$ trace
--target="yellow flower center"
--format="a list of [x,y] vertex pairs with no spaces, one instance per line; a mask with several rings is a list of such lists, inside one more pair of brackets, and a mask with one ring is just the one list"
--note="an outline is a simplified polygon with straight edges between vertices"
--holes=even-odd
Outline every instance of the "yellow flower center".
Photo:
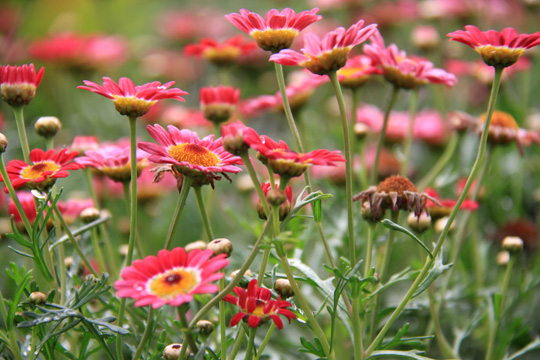
[[[505,112],[499,111],[494,111],[492,115],[490,126],[500,127],[510,129],[518,130],[519,127],[512,115]],[[480,119],[484,124],[486,116],[486,113],[481,115]]]
[[164,273],[157,275],[148,282],[147,291],[151,294],[163,299],[171,299],[182,294],[189,294],[200,282],[200,276],[198,272],[192,269],[178,268],[174,268]]
[[523,48],[511,48],[504,46],[482,45],[475,48],[475,50],[479,53],[486,64],[492,66],[500,66],[505,67],[513,65],[523,53],[525,49]]
[[53,162],[49,161],[44,161],[31,166],[29,166],[23,169],[20,176],[25,179],[31,180],[35,180],[40,177],[41,177],[43,172],[48,171],[55,172],[60,169],[60,166]]
[[211,62],[217,65],[227,65],[235,62],[242,54],[240,48],[233,46],[226,46],[219,48],[213,47],[209,47],[205,49],[203,54],[206,59]]
[[215,166],[220,163],[220,158],[215,154],[206,148],[196,144],[188,143],[184,143],[173,146],[167,151],[173,158],[179,162],[187,162],[192,165],[198,165],[207,167],[211,166]]
[[256,307],[252,312],[251,314],[258,317],[262,317],[265,315],[264,312],[264,308],[266,304],[266,303],[260,300],[257,300],[256,303]]
[[299,32],[294,29],[272,29],[268,28],[263,30],[254,30],[249,33],[256,41],[259,46],[263,49],[268,51],[277,52],[282,49],[289,48]]

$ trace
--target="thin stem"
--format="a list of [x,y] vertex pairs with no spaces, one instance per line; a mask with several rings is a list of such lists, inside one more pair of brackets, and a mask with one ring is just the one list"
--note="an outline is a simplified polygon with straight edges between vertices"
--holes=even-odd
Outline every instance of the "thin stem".
[[453,157],[458,144],[460,139],[460,135],[456,133],[452,135],[446,147],[444,152],[439,159],[435,164],[428,172],[418,183],[418,189],[424,189],[431,184],[446,166]]
[[418,98],[418,94],[419,90],[417,88],[412,90],[410,102],[409,113],[409,119],[407,135],[405,139],[404,148],[404,160],[401,167],[400,175],[406,176],[408,170],[408,166],[410,158],[410,153],[412,146],[413,139],[414,125],[417,110]]
[[187,197],[193,181],[193,178],[189,176],[184,176],[182,185],[179,197],[168,232],[166,238],[163,248],[169,250],[170,248],[172,238],[179,219],[186,202]]
[[191,334],[191,329],[188,324],[188,322],[186,316],[186,311],[188,310],[188,306],[182,306],[177,308],[178,310],[179,319],[183,329],[182,330],[184,334],[185,339],[184,344],[187,342],[193,354],[196,354],[198,350],[197,346]]
[[[226,360],[233,360],[235,359],[238,352],[243,341],[245,336],[245,332],[244,327],[240,326],[240,328],[236,337],[233,347],[229,356]],[[225,359],[222,354],[221,359]]]
[[356,152],[357,144],[357,137],[354,131],[357,120],[358,94],[358,88],[353,88],[351,94],[351,109],[350,132],[350,140],[351,154],[352,156],[351,158],[352,164],[351,166],[354,171],[354,153]]
[[145,346],[153,334],[151,330],[154,327],[150,325],[153,320],[154,313],[154,309],[150,306],[148,311],[148,315],[146,323],[146,326],[144,331],[143,336],[138,346],[134,355],[133,356],[132,360],[138,360]]
[[371,171],[370,184],[375,184],[376,182],[380,155],[384,141],[385,136],[389,118],[392,108],[396,100],[399,91],[398,87],[394,86],[390,97],[384,117],[383,125],[379,135],[379,138],[376,151],[375,158]]
[[259,359],[262,355],[276,327],[276,326],[274,322],[272,322],[263,341],[256,354],[255,359],[255,360],[259,360]]
[[371,269],[372,265],[373,246],[374,242],[375,228],[376,224],[371,224],[371,222],[368,226],[368,230],[366,246],[366,251],[364,267],[364,276],[368,276],[367,275]]
[[[126,209],[129,213],[130,209],[131,198],[130,191],[130,184],[127,182],[123,182],[125,202],[126,204]],[[135,241],[134,248],[135,246],[137,252],[141,258],[144,256],[144,251],[142,250],[142,246],[140,242],[140,236],[136,236],[139,234],[137,234],[138,230],[136,228],[135,231]]]
[[259,181],[247,151],[240,154],[240,156],[246,168],[257,193],[260,201],[263,207],[265,214],[269,215],[270,211],[266,198],[262,190],[261,185]]
[[252,358],[252,354],[254,346],[254,341],[256,333],[256,329],[258,328],[250,328],[249,333],[248,343],[247,345],[246,354],[244,359],[247,360],[251,360]]
[[26,130],[24,121],[23,108],[22,106],[13,106],[12,108],[15,116],[16,124],[21,145],[23,156],[24,162],[30,165],[30,155],[29,157],[30,152]]
[[28,235],[31,236],[33,232],[33,229],[26,215],[13,187],[13,186],[6,169],[2,154],[0,154],[0,172],[2,176],[3,181],[8,189],[9,194],[15,205],[17,210],[21,217],[26,230]]
[[318,230],[325,249],[326,254],[332,268],[336,267],[334,259],[332,254],[331,249],[326,238],[324,234],[324,231],[321,222],[316,222],[317,228]]
[[[221,358],[223,359],[226,354],[227,349],[226,332],[225,305],[223,301],[219,301],[219,318],[220,332],[220,336],[221,354],[225,354]],[[219,290],[221,293],[225,287],[225,282],[224,277],[219,280]]]
[[428,257],[424,266],[407,293],[403,298],[401,302],[396,308],[382,329],[366,351],[366,356],[370,356],[384,337],[389,329],[408,303],[427,274],[441,250],[453,222],[462,204],[465,199],[472,184],[482,164],[486,149],[489,127],[493,111],[495,106],[500,85],[501,76],[504,68],[500,67],[495,67],[495,75],[489,101],[488,108],[476,159],[472,167],[468,178],[462,193],[458,199],[449,217],[449,219],[438,240],[435,248],[432,253],[433,257]]
[[99,243],[99,239],[97,231],[95,227],[90,230],[90,231],[93,247],[97,257],[99,265],[103,272],[107,271],[106,263]]
[[203,188],[200,186],[195,186],[194,189],[197,203],[200,214],[206,234],[207,238],[208,241],[212,241],[214,239],[214,235],[212,229],[208,215],[205,208],[204,201],[201,189]]
[[440,324],[438,312],[438,308],[433,292],[434,287],[432,285],[428,290],[431,318],[432,318],[438,345],[442,353],[446,358],[457,359],[460,357],[456,354],[455,355],[451,346],[445,336],[443,332]]
[[[4,298],[0,288],[0,311],[8,333],[8,337],[10,344],[10,349],[14,356],[16,360],[23,360],[23,358],[17,340],[18,338],[13,328],[13,324],[9,324],[6,322],[8,313],[5,304]],[[16,306],[16,304],[12,304],[11,306]]]

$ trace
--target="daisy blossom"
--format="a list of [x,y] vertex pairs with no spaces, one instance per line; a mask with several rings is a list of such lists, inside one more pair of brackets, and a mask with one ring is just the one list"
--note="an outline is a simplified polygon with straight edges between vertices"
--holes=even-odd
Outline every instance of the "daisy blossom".
[[240,90],[230,86],[220,86],[216,87],[204,87],[200,89],[200,102],[201,108],[206,119],[216,124],[219,124],[227,121],[231,117],[235,110],[240,96]]
[[0,78],[1,94],[5,102],[12,106],[20,106],[29,104],[31,102],[35,95],[36,90],[42,79],[44,71],[43,67],[36,72],[35,68],[33,64],[25,65],[19,66],[14,66],[6,65],[0,67]]

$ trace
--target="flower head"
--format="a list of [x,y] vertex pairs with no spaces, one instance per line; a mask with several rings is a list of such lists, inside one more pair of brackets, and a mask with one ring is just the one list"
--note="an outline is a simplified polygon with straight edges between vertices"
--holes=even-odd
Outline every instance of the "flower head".
[[216,124],[226,122],[234,112],[240,96],[240,90],[230,86],[220,86],[216,87],[204,87],[200,89],[200,102],[203,113],[206,119]]
[[270,57],[270,61],[274,61],[283,65],[298,65],[306,68],[315,74],[322,75],[328,74],[332,71],[337,70],[345,66],[350,50],[355,46],[365,41],[376,32],[376,24],[372,24],[363,28],[364,21],[360,20],[348,29],[341,27],[324,35],[321,40],[315,33],[306,33],[304,36],[304,48],[301,49],[302,54],[292,50],[285,49]]
[[234,166],[242,163],[240,158],[231,154],[224,150],[221,138],[214,140],[214,135],[209,135],[200,140],[196,133],[186,129],[180,130],[173,126],[167,126],[168,132],[161,126],[156,124],[155,126],[148,125],[147,129],[150,134],[159,144],[145,142],[138,144],[139,148],[150,154],[149,159],[152,163],[171,164],[179,173],[190,176],[201,177],[214,177],[216,173],[227,175],[224,173],[237,173],[241,171],[240,167]]
[[[129,141],[121,140],[116,143],[104,144],[95,150],[89,150],[85,152],[85,156],[76,158],[74,162],[94,168],[112,180],[118,182],[128,182],[131,180],[130,147]],[[138,148],[136,151],[137,165],[137,175],[140,175],[144,167],[149,165],[147,160],[148,154]]]
[[350,58],[345,65],[345,66],[338,70],[337,74],[341,85],[348,88],[357,88],[365,84],[370,79],[372,74],[381,74],[384,72],[374,65],[372,59],[364,55],[357,55],[357,56]]
[[471,25],[466,25],[465,30],[458,30],[447,35],[452,40],[461,42],[469,46],[479,53],[486,64],[497,67],[497,66],[504,67],[510,66],[517,62],[518,58],[523,54],[524,50],[531,48],[540,44],[540,32],[532,34],[518,34],[516,30],[512,28],[506,28],[499,32],[494,30],[482,31],[475,26]]
[[334,166],[336,162],[347,161],[340,155],[340,151],[331,151],[324,149],[320,149],[303,154],[292,151],[284,141],[276,142],[267,136],[259,136],[255,131],[244,134],[244,139],[251,147],[259,152],[261,161],[266,162],[273,171],[281,176],[288,177],[296,177],[302,175],[305,170],[310,166],[315,165],[319,165]]
[[290,324],[292,319],[296,319],[294,313],[286,308],[292,306],[288,301],[281,300],[279,295],[275,301],[271,297],[272,295],[271,290],[257,286],[257,279],[252,279],[248,286],[247,291],[240,287],[235,287],[233,291],[238,297],[229,294],[225,296],[223,300],[238,306],[240,311],[231,319],[230,326],[235,326],[243,319],[247,317],[247,322],[248,326],[255,328],[271,319],[279,330],[283,328],[283,323],[279,315],[283,315],[288,319]]
[[150,305],[155,309],[166,304],[177,306],[190,302],[195,294],[213,293],[218,291],[218,286],[210,283],[223,277],[223,273],[217,272],[229,264],[224,255],[213,256],[213,250],[194,250],[186,253],[185,249],[180,247],[170,250],[160,250],[157,256],[148,256],[142,260],[136,260],[130,265],[121,270],[122,280],[118,280],[114,284],[118,297],[135,299],[135,307]]
[[237,120],[237,121],[228,123],[228,124],[222,126],[222,141],[224,149],[229,152],[235,155],[239,155],[247,151],[250,146],[244,140],[244,132],[254,131],[254,130],[244,125],[243,121]]
[[44,71],[43,67],[38,70],[37,73],[33,64],[25,65],[19,66],[13,66],[7,65],[0,67],[0,77],[1,95],[5,102],[12,106],[20,106],[29,104],[31,102],[35,95],[36,90],[42,79]]
[[69,199],[66,201],[58,201],[57,205],[60,212],[64,218],[67,224],[73,223],[81,214],[85,209],[92,208],[95,206],[93,200],[88,198],[89,199]]
[[75,136],[71,145],[70,148],[72,151],[76,151],[80,154],[84,154],[86,151],[91,150],[96,150],[99,148],[99,144],[98,140],[96,136]]
[[311,24],[323,18],[315,13],[319,11],[318,7],[308,11],[303,11],[297,14],[293,9],[285,8],[280,12],[275,9],[270,10],[266,15],[264,19],[259,14],[251,12],[245,9],[240,9],[240,14],[232,13],[224,16],[226,19],[238,28],[253,37],[261,49],[276,53],[283,49],[289,48],[299,32]]
[[103,87],[91,81],[84,80],[85,86],[78,86],[78,88],[88,90],[113,100],[116,110],[122,115],[126,115],[130,117],[140,117],[147,113],[150,109],[157,101],[168,98],[185,101],[181,96],[189,94],[178,88],[170,88],[174,83],[174,81],[169,82],[162,85],[161,83],[156,81],[142,85],[135,86],[131,79],[124,77],[119,78],[118,84],[108,77],[103,77]]
[[187,45],[184,49],[184,54],[204,58],[217,66],[227,66],[237,63],[240,58],[251,53],[256,47],[256,43],[252,41],[246,41],[245,37],[241,35],[228,38],[225,42],[221,43],[214,39],[210,38],[205,38],[200,41],[200,43]]
[[[13,160],[9,162],[6,168],[7,173],[15,189],[22,187],[24,185],[31,189],[37,189],[43,191],[47,191],[55,182],[57,178],[63,178],[69,175],[68,170],[76,170],[80,168],[84,168],[84,166],[71,161],[78,153],[64,149],[57,152],[53,149],[44,152],[40,149],[33,149],[30,154],[31,165],[19,160]],[[4,192],[8,192],[7,186]],[[0,181],[4,180],[0,176]]]
[[413,89],[429,83],[438,84],[442,84],[451,87],[457,83],[456,77],[442,69],[437,68],[428,60],[421,58],[407,55],[405,51],[401,50],[394,43],[386,47],[381,34],[377,31],[372,38],[372,43],[364,45],[364,53],[373,60],[374,65],[379,66],[383,71],[383,75],[387,81],[398,87],[406,89]]
[[[434,189],[430,188],[426,188],[425,191],[428,195],[437,200],[437,204],[428,198],[427,202],[425,207],[429,209],[430,214],[433,219],[437,219],[449,216],[457,203],[457,200],[451,199],[445,199],[441,198],[438,192]],[[468,211],[472,212],[477,210],[479,206],[478,202],[470,199],[465,199],[461,205],[460,210]]]

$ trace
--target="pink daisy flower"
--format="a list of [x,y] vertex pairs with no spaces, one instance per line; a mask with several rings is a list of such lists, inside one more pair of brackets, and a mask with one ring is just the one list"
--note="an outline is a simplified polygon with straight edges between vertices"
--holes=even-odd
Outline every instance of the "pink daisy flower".
[[192,176],[210,176],[216,173],[239,173],[241,169],[234,165],[243,164],[240,158],[231,154],[223,149],[221,137],[214,141],[214,135],[209,135],[200,140],[196,133],[186,129],[181,130],[173,126],[167,126],[168,132],[161,126],[156,124],[155,126],[148,125],[147,129],[150,134],[158,143],[143,142],[138,145],[139,148],[150,154],[149,159],[152,163],[171,164],[179,172],[185,175]]
[[458,41],[469,46],[479,53],[486,64],[493,66],[507,67],[513,65],[523,53],[527,49],[531,48],[540,44],[540,31],[533,34],[518,34],[516,30],[512,28],[506,28],[499,32],[494,30],[482,31],[475,26],[471,25],[467,25],[464,30],[460,30],[447,34],[450,40]]
[[173,306],[179,306],[192,300],[194,295],[218,292],[218,286],[209,282],[221,279],[224,275],[220,270],[229,264],[225,254],[213,256],[213,250],[194,250],[186,253],[185,249],[180,247],[172,250],[160,250],[157,256],[148,256],[142,260],[135,260],[132,265],[124,268],[121,272],[122,279],[115,282],[114,286],[117,291],[117,296],[121,298],[131,298],[136,300],[134,305],[138,307],[150,305],[155,309],[166,304]]
[[[14,188],[16,189],[26,185],[31,189],[38,189],[42,191],[47,191],[55,182],[57,178],[63,178],[69,176],[68,170],[76,170],[85,167],[72,161],[78,153],[64,149],[58,152],[53,149],[44,152],[40,149],[33,149],[30,154],[31,165],[19,160],[13,160],[8,163],[6,170]],[[0,181],[4,181],[2,177],[0,175]],[[8,193],[7,186],[4,191]]]
[[429,61],[420,57],[407,56],[406,52],[401,50],[394,43],[386,47],[381,34],[377,31],[372,38],[372,44],[366,44],[364,47],[364,53],[373,60],[374,65],[379,66],[383,71],[383,75],[386,80],[398,87],[406,89],[413,89],[429,83],[436,84],[442,84],[451,87],[457,83],[456,77],[442,69],[437,68]]
[[92,199],[69,199],[66,201],[58,201],[57,205],[60,212],[63,216],[67,224],[73,223],[79,217],[83,210],[95,207]]
[[245,9],[240,9],[240,14],[232,13],[224,16],[226,19],[238,28],[254,38],[261,49],[276,53],[285,48],[289,48],[299,32],[311,24],[323,18],[315,13],[319,11],[318,7],[308,11],[303,11],[297,14],[293,9],[285,8],[280,12],[275,9],[270,10],[266,15],[264,19],[259,14],[251,12]]
[[227,121],[231,117],[235,110],[240,96],[240,90],[230,86],[220,86],[216,87],[204,87],[200,89],[200,102],[201,108],[206,119],[216,124],[219,124]]
[[99,144],[98,140],[96,136],[75,136],[72,143],[70,147],[71,151],[76,151],[80,154],[84,154],[86,151],[91,150],[96,150],[99,148]]
[[283,328],[283,323],[279,315],[283,315],[288,319],[290,324],[292,319],[296,319],[295,313],[285,308],[292,306],[288,301],[281,300],[279,295],[276,300],[271,299],[272,292],[268,289],[257,286],[257,279],[252,279],[248,286],[247,291],[240,287],[235,287],[233,291],[238,297],[229,294],[225,296],[223,300],[231,303],[235,305],[239,308],[239,312],[231,318],[230,326],[235,326],[243,319],[247,317],[247,322],[248,326],[255,328],[265,323],[271,319],[279,330]]
[[371,75],[384,73],[383,71],[374,65],[372,59],[364,55],[358,55],[349,59],[343,68],[337,71],[338,78],[342,87],[355,88],[362,86],[371,78]]
[[[457,202],[457,200],[451,199],[443,199],[435,189],[430,188],[426,188],[425,191],[431,198],[436,199],[439,204],[437,204],[428,198],[426,204],[426,208],[430,209],[430,215],[434,218],[439,218],[449,216]],[[466,198],[460,207],[460,210],[468,211],[472,212],[477,210],[479,206],[478,202]]]
[[315,33],[306,33],[304,36],[304,48],[301,49],[302,54],[292,50],[285,49],[276,54],[272,55],[269,60],[274,61],[280,64],[289,66],[298,65],[306,68],[312,72],[319,75],[324,75],[341,68],[346,64],[349,52],[355,46],[365,41],[375,33],[377,24],[373,24],[363,27],[365,21],[361,20],[346,30],[342,26],[324,35],[321,40]]
[[36,90],[42,79],[44,71],[43,67],[38,70],[37,73],[33,64],[19,66],[14,66],[6,65],[0,67],[0,78],[1,94],[5,102],[12,106],[20,106],[29,104],[34,98]]
[[119,78],[118,84],[108,77],[103,77],[103,87],[91,81],[84,80],[85,86],[78,86],[78,88],[88,90],[113,100],[116,110],[122,115],[126,115],[130,117],[140,117],[147,113],[150,109],[157,101],[168,98],[185,101],[181,96],[189,94],[178,88],[169,88],[175,83],[173,81],[163,84],[157,81],[138,86],[135,86],[131,79],[124,77]]

